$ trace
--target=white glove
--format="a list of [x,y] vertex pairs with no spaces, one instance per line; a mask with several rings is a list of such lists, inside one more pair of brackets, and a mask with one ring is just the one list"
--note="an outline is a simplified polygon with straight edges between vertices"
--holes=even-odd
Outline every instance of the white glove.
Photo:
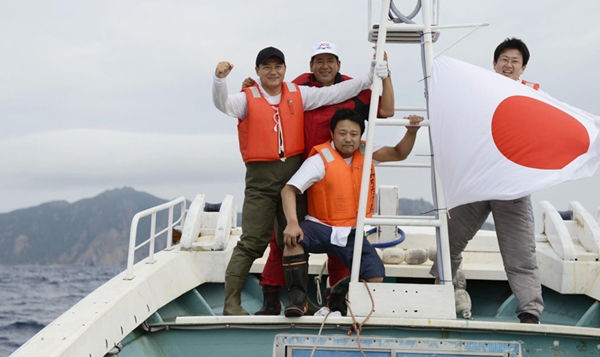
[[387,61],[383,61],[378,63],[375,65],[375,72],[379,78],[380,77],[383,80],[387,78],[389,76],[390,72],[389,70]]
[[377,63],[373,60],[371,63],[371,68],[368,74],[369,79],[372,83],[373,79],[373,72],[375,72],[377,76],[381,78],[383,80],[387,78],[389,76],[390,72],[388,66],[387,61],[384,61]]

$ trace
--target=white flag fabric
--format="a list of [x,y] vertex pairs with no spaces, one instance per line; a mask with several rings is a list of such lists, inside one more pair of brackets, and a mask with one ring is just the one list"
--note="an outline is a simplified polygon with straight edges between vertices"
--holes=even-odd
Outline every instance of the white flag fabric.
[[562,103],[546,94],[497,73],[447,57],[440,57],[435,60],[432,73],[430,96],[430,125],[434,158],[445,191],[446,205],[448,209],[467,203],[495,199],[506,200],[519,198],[562,182],[594,175],[600,161],[600,117]]

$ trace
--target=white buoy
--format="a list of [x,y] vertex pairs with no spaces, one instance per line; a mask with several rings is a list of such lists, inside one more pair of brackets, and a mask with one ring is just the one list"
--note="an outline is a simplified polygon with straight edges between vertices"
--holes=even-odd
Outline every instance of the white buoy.
[[376,251],[380,259],[383,261],[383,250],[379,248],[375,248]]
[[472,304],[470,296],[466,290],[461,289],[457,289],[455,292],[456,312],[461,314],[464,318],[468,319],[471,318],[472,314],[471,312]]
[[466,290],[467,284],[466,278],[462,270],[457,270],[456,275],[453,280],[454,289],[457,290],[459,289]]
[[427,251],[425,249],[417,248],[411,248],[406,250],[405,254],[404,259],[407,264],[414,265],[422,264],[427,261],[428,257]]
[[437,253],[437,249],[434,245],[433,247],[428,247],[427,250],[428,259],[432,261],[435,261]]
[[405,253],[403,249],[399,248],[387,248],[383,250],[383,259],[382,259],[385,264],[399,264],[403,262],[405,258]]

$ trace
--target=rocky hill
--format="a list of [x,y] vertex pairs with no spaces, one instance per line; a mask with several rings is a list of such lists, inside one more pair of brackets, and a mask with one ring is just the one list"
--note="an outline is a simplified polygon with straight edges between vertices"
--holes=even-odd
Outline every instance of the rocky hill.
[[[14,211],[0,215],[0,265],[77,265],[100,266],[122,266],[126,265],[130,226],[133,216],[138,212],[167,201],[137,190],[127,187],[107,191],[95,197],[81,200],[71,204],[65,201],[50,202],[34,207]],[[433,205],[422,199],[418,200],[400,199],[400,214],[408,215],[432,214]],[[141,220],[138,233],[138,244],[149,237],[149,217]],[[166,214],[157,216],[158,225],[164,227],[166,223]],[[156,249],[163,249],[166,243],[164,239],[158,239]],[[238,216],[238,225],[242,218]]]
[[[128,187],[107,191],[95,197],[81,200],[71,204],[64,201],[49,202],[35,207],[0,214],[0,247],[0,264],[9,265],[102,265],[107,266],[124,265],[126,261],[127,247],[131,221],[135,213],[165,202],[164,200]],[[149,236],[149,228],[139,234]]]

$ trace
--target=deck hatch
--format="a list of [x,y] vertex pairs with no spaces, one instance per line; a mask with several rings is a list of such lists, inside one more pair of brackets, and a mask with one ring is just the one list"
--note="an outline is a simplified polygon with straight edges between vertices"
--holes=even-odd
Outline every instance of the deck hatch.
[[[522,356],[520,343],[513,341],[474,341],[431,339],[401,339],[385,337],[367,336],[362,336],[361,343],[363,350],[368,357],[427,357],[431,356],[442,357],[457,357],[461,356],[478,357],[513,357]],[[361,356],[359,350],[356,336],[338,335],[328,335],[319,337],[318,345],[314,357],[346,357]],[[280,334],[275,337],[274,348],[276,357],[306,357],[310,356],[317,337],[316,335],[295,335]]]

